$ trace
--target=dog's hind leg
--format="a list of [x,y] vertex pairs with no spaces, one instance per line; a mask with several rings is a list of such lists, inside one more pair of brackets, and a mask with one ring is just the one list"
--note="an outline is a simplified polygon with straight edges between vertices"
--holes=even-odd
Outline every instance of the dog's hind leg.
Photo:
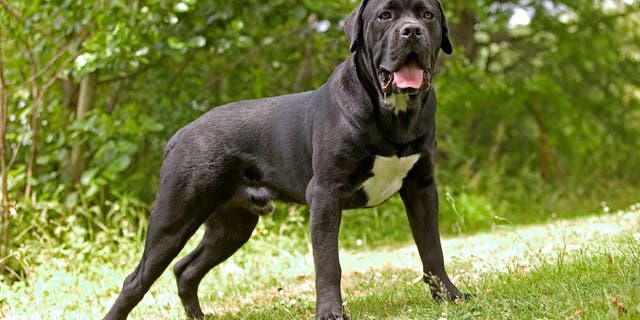
[[116,319],[126,319],[128,314],[140,301],[151,286],[185,245],[187,240],[192,236],[201,224],[201,222],[193,218],[186,222],[182,222],[178,225],[174,225],[153,219],[153,213],[149,226],[143,255],[140,262],[133,273],[130,274],[125,280],[121,292],[113,306],[105,318],[109,320]]
[[188,317],[200,319],[204,316],[200,306],[197,294],[199,284],[208,271],[228,258],[248,241],[258,221],[259,217],[247,209],[239,207],[222,207],[205,222],[206,229],[205,234],[199,245],[189,254],[175,264],[174,268],[179,294]]
[[195,215],[184,215],[176,214],[175,217],[182,217],[183,221],[166,220],[167,216],[172,215],[160,212],[167,209],[154,209],[149,225],[144,251],[140,262],[133,273],[125,279],[122,290],[112,308],[104,319],[125,319],[127,315],[139,302],[152,285],[184,246],[189,238],[194,234],[205,218]]
[[206,167],[196,168],[165,162],[157,199],[150,219],[142,258],[135,270],[125,279],[122,290],[105,319],[112,320],[126,319],[127,315],[140,301],[151,286],[167,267],[195,232],[209,217],[230,195],[214,181],[220,181],[219,173]]

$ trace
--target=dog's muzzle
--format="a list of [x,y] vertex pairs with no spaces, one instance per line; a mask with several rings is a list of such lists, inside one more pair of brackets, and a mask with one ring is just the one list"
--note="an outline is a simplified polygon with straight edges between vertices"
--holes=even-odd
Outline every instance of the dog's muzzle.
[[388,94],[396,94],[400,93],[405,94],[417,94],[419,90],[423,89],[427,90],[431,88],[431,70],[420,66],[417,55],[413,53],[408,55],[404,62],[394,71],[389,71],[383,67],[381,67],[378,76],[383,93]]

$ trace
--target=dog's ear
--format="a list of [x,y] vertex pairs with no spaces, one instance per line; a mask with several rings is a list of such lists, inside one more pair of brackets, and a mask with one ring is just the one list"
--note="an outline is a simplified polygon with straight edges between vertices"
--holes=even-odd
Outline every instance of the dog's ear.
[[344,26],[347,37],[350,41],[350,51],[355,52],[360,45],[362,28],[363,23],[362,14],[367,4],[368,0],[363,0],[361,5],[354,9],[350,15],[345,19]]
[[440,1],[436,1],[438,5],[441,14],[442,34],[441,49],[447,54],[451,54],[453,51],[452,45],[449,36],[449,31],[446,18],[441,4]]

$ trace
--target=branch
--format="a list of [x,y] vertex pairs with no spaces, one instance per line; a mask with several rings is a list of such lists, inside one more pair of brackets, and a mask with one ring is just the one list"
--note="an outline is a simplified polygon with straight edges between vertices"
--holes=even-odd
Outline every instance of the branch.
[[[31,78],[27,79],[27,83],[28,82],[34,81],[48,71],[64,54],[68,52],[70,47],[76,44],[73,42],[83,42],[84,38],[79,39],[81,40],[70,41],[63,45],[58,51],[41,70],[33,74]],[[77,53],[74,57],[78,57]]]
[[15,18],[19,21],[23,23],[25,19],[5,0],[0,0],[0,4]]
[[532,38],[537,33],[533,33],[526,35],[513,35],[507,32],[505,33],[499,33],[491,34],[490,36],[489,43],[496,43],[503,42],[514,43],[521,42],[528,39]]
[[[6,164],[5,154],[6,150],[6,129],[7,103],[7,88],[5,79],[4,74],[4,53],[2,45],[2,37],[0,37],[0,163],[3,181],[2,188],[3,192],[5,190],[6,186],[4,179],[8,168]],[[2,199],[5,199],[4,194]]]
[[4,76],[4,53],[2,45],[4,36],[0,33],[0,155],[1,193],[0,208],[2,212],[0,216],[0,238],[2,238],[2,245],[0,245],[0,274],[5,273],[6,261],[10,257],[9,253],[10,249],[10,217],[8,193],[8,169],[6,159],[6,135],[7,113],[6,84]]
[[140,67],[129,73],[120,75],[105,79],[99,80],[97,83],[102,84],[126,80],[130,78],[146,71],[164,61],[167,55],[162,54],[159,58],[141,67]]
[[[76,53],[65,60],[55,73],[40,89],[37,97],[34,97],[34,107],[40,103],[44,97],[45,94],[55,82],[57,80],[61,78],[64,71],[68,64],[72,62],[80,53]],[[17,156],[21,148],[26,140],[26,136],[20,141],[12,151],[12,157],[7,167],[11,168],[17,159]]]

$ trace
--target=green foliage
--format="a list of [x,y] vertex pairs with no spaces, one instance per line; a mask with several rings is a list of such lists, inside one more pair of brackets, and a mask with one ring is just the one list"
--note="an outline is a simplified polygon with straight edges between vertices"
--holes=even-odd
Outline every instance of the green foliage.
[[[463,42],[465,54],[449,57],[437,83],[440,95],[439,125],[440,139],[440,181],[446,185],[451,195],[479,194],[489,202],[499,216],[515,221],[523,221],[523,215],[543,217],[554,211],[593,210],[599,201],[625,201],[627,190],[639,176],[637,158],[627,155],[638,154],[640,126],[627,120],[636,117],[640,106],[638,99],[640,79],[628,73],[640,70],[638,31],[639,18],[636,4],[627,6],[619,4],[618,9],[603,9],[594,3],[580,5],[559,1],[555,2],[534,2],[520,6],[509,4],[487,7],[459,3],[457,10],[470,9],[480,20],[476,26],[472,46]],[[535,12],[528,26],[509,27],[507,22],[515,7],[525,7]]]
[[[0,72],[4,74],[7,118],[6,157],[9,195],[12,250],[18,250],[25,240],[38,237],[27,231],[36,228],[50,240],[73,241],[68,235],[90,241],[102,234],[140,234],[155,196],[163,145],[175,131],[209,109],[228,102],[313,89],[322,84],[334,69],[350,52],[340,23],[356,4],[351,1],[295,1],[291,0],[249,1],[35,1],[4,0],[0,8]],[[478,1],[443,0],[455,47],[454,56],[444,57],[435,81],[440,103],[438,115],[439,149],[438,180],[441,187],[441,220],[443,232],[457,234],[490,229],[501,224],[546,220],[553,216],[575,215],[596,210],[604,200],[616,208],[636,200],[640,175],[640,76],[640,18],[638,2],[606,1]],[[400,200],[396,198],[378,209],[346,212],[344,225],[350,228],[342,240],[355,247],[407,242],[410,236]],[[308,209],[280,204],[274,216],[263,220],[263,232],[306,239]],[[83,82],[97,74],[94,96],[82,110],[79,103]],[[508,23],[515,11],[523,9],[533,14],[530,24],[515,26]],[[63,227],[74,223],[82,232]]]

